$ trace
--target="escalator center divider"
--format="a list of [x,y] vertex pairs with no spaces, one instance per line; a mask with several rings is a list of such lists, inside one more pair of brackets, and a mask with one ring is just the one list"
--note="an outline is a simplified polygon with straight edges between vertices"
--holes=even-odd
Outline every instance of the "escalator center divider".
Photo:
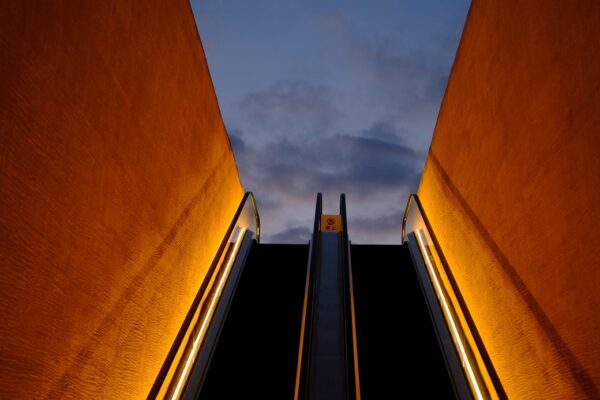
[[299,356],[294,399],[328,399],[353,400],[360,399],[357,361],[355,357],[356,349],[350,269],[349,244],[347,230],[345,195],[340,196],[340,215],[322,215],[322,198],[320,192],[317,198],[310,264],[307,269],[307,281],[302,329],[303,336],[299,346]]

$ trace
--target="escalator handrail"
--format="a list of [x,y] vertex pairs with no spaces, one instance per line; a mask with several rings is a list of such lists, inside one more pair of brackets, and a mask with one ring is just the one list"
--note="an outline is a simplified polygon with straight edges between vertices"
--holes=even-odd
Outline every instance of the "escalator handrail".
[[308,360],[310,352],[311,342],[310,344],[311,333],[312,309],[313,305],[311,301],[313,288],[312,279],[313,281],[319,260],[320,248],[321,246],[319,233],[322,210],[322,194],[318,192],[316,203],[312,240],[310,241],[306,277],[305,290],[302,315],[301,328],[295,385],[294,390],[294,399],[297,400],[306,398],[306,384],[309,371],[309,364]]
[[255,198],[253,192],[246,192],[246,194],[240,206],[241,208],[245,202],[246,197],[249,197],[250,201],[251,201],[253,213],[255,218],[256,228],[255,232],[256,240],[259,244],[260,242],[260,232],[261,234],[260,225],[260,217],[258,209]]
[[162,365],[148,394],[148,399],[155,399],[163,386],[178,352],[181,346],[192,321],[195,313],[206,291],[227,246],[230,238],[234,230],[248,200],[250,200],[252,205],[254,217],[257,225],[254,233],[257,241],[259,240],[260,228],[260,219],[254,196],[252,192],[246,192],[241,201],[224,236],[209,268],[204,278],[201,283],[196,295],[183,321],[180,329]]
[[357,345],[357,340],[354,299],[353,280],[350,245],[347,220],[346,198],[344,192],[340,196],[340,213],[342,221],[342,251],[341,253],[344,273],[346,302],[349,306],[346,311],[346,333],[350,336],[350,340],[346,340],[348,369],[347,368],[348,380],[354,388],[352,391],[350,386],[348,390],[354,400],[361,400],[360,386],[359,365]]
[[475,349],[479,354],[482,360],[487,373],[492,383],[495,394],[501,399],[506,399],[507,396],[479,333],[463,298],[453,274],[442,251],[438,240],[417,194],[411,194],[407,203],[402,222],[402,243],[406,243],[408,239],[408,234],[406,224],[412,207],[416,207],[421,216],[426,229],[432,241],[432,245],[440,260],[441,264],[450,284],[450,288],[454,294],[458,302],[458,307],[465,318],[467,326],[466,327],[470,332],[475,342],[476,347]]

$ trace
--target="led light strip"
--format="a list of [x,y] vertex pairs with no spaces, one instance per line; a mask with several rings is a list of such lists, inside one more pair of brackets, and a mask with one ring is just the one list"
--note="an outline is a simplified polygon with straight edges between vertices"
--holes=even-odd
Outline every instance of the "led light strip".
[[294,400],[298,400],[299,398],[300,383],[302,367],[302,360],[306,327],[307,312],[308,304],[308,296],[310,284],[310,264],[311,257],[309,254],[309,263],[307,268],[307,272],[305,282],[305,286],[303,306],[302,314],[301,327],[299,348],[298,355],[296,374],[294,392]]
[[[356,320],[353,283],[353,279],[352,268],[350,264],[349,269],[350,300],[351,310],[352,343],[353,350],[354,362],[355,390],[356,394],[356,400],[361,400],[360,381],[358,359],[358,346],[357,341]],[[348,257],[350,257],[350,253],[348,250]]]
[[454,341],[459,348],[459,353],[463,366],[466,367],[467,373],[471,387],[474,389],[477,399],[483,400],[484,398],[482,394],[469,359],[466,352],[465,347],[460,336],[449,305],[443,290],[439,282],[434,268],[424,244],[424,240],[422,236],[421,230],[416,230],[415,233],[419,247],[426,262],[429,274],[433,281],[435,290],[438,298],[441,301],[446,319],[449,323]]
[[212,297],[208,308],[197,335],[194,339],[193,346],[187,358],[186,362],[175,389],[171,396],[171,400],[178,399],[183,386],[186,381],[189,374],[189,370],[198,353],[200,343],[204,337],[210,320],[211,320],[222,291],[239,250],[242,240],[247,228],[242,228],[239,233],[235,241],[234,247],[231,253],[222,276]]

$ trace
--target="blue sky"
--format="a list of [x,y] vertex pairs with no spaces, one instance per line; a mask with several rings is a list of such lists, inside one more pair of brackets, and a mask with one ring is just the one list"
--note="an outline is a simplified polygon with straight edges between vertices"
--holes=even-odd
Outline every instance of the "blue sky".
[[316,193],[324,192],[324,212],[337,213],[340,192],[347,195],[350,239],[355,243],[400,243],[402,215],[409,194],[417,189],[420,175],[469,5],[469,1],[296,1],[192,0],[192,5],[226,127],[230,136],[245,189],[254,192],[258,202],[264,242],[304,242],[310,238]]

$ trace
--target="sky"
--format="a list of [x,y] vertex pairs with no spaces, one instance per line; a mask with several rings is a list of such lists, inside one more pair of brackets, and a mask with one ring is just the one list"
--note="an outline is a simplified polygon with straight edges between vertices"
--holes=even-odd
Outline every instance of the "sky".
[[222,113],[245,190],[254,192],[261,219],[261,242],[306,243],[311,237],[317,191],[323,193],[323,213],[339,213],[339,194],[346,193],[349,238],[354,243],[400,244],[402,218],[409,194],[416,192],[438,113],[469,6],[465,0],[364,1],[348,0],[256,0],[192,0],[191,3]]

